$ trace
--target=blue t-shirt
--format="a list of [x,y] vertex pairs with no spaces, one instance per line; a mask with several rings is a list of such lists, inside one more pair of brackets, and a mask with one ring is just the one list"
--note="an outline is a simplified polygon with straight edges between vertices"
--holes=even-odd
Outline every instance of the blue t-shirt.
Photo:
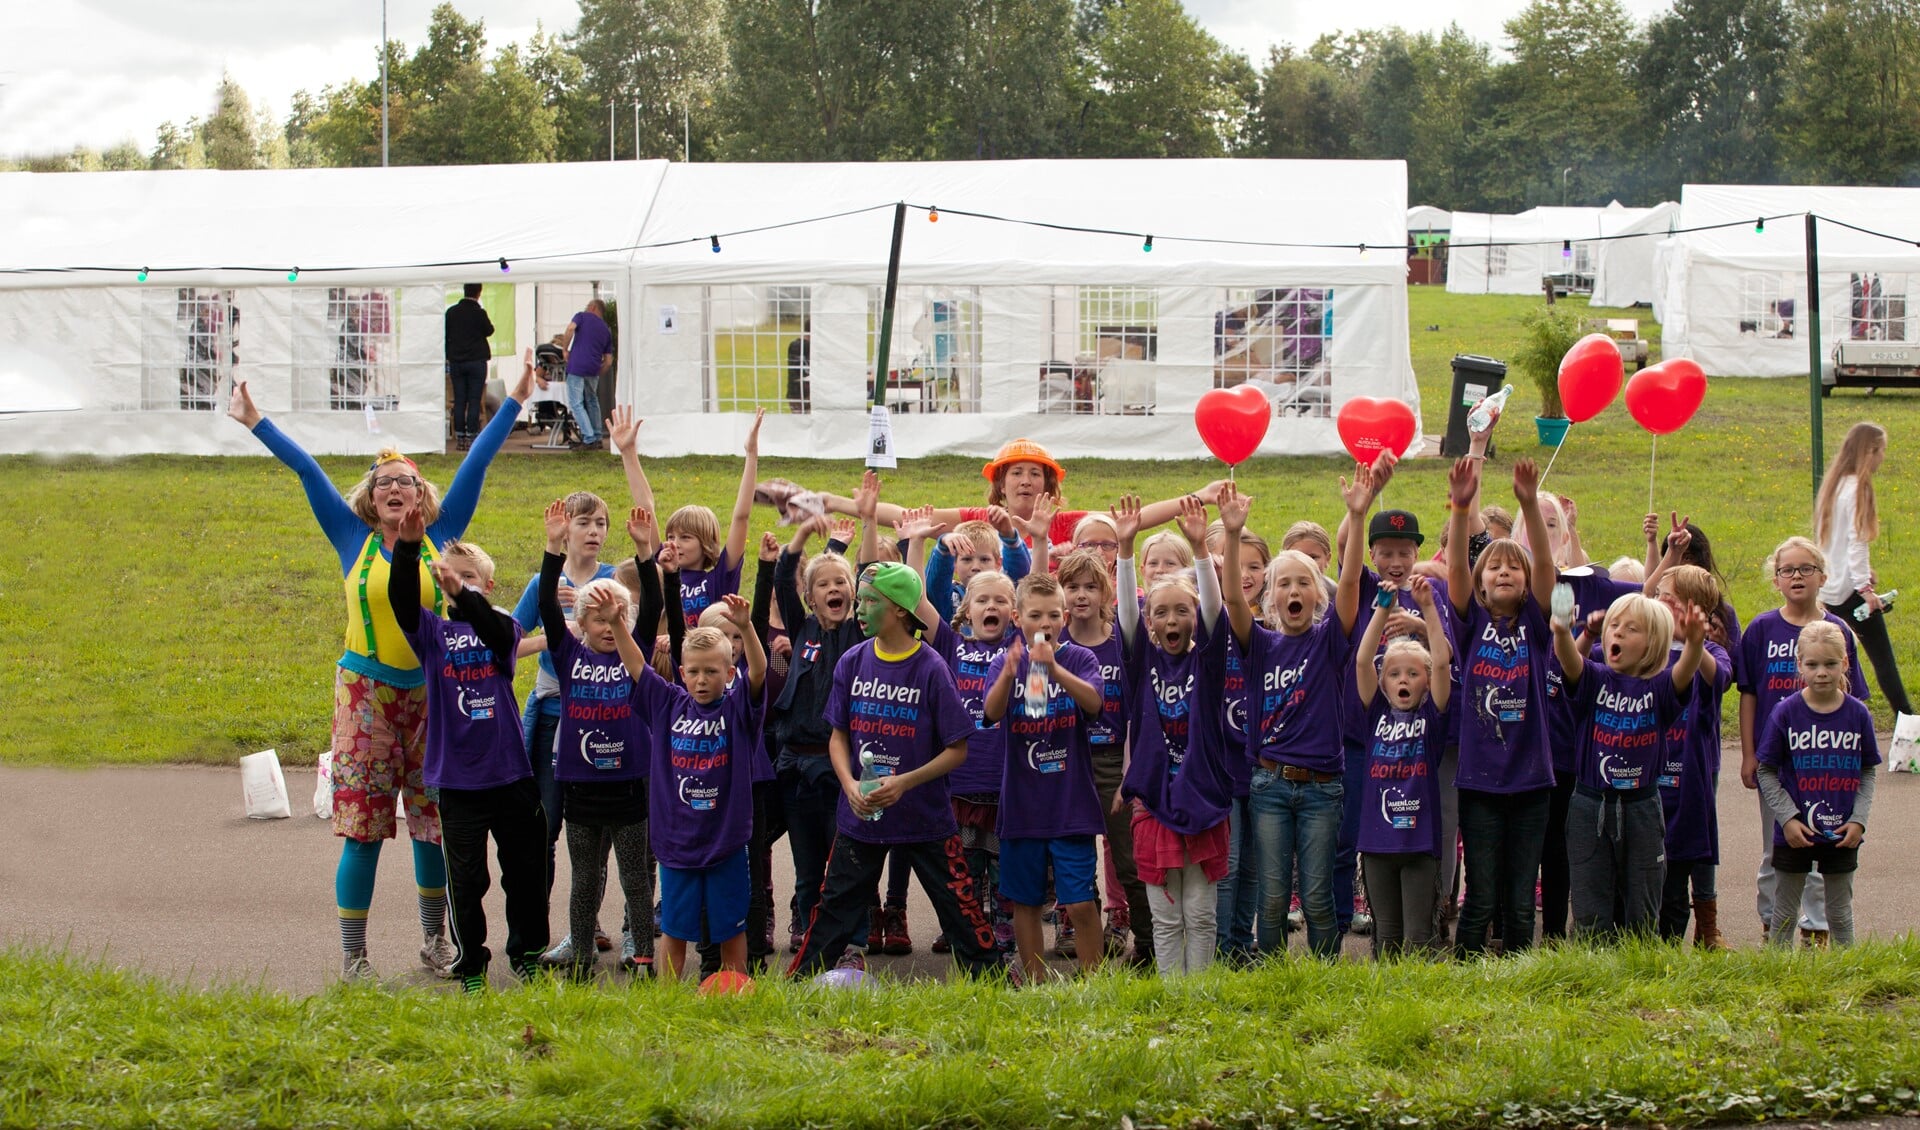
[[590,311],[581,311],[571,319],[575,330],[567,355],[566,373],[570,376],[597,377],[612,340],[612,332],[604,320]]

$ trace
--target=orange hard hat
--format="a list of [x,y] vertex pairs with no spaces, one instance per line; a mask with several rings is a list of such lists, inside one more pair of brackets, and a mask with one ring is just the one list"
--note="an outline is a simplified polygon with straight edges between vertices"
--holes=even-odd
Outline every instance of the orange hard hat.
[[1013,463],[1032,462],[1051,469],[1059,480],[1066,478],[1066,470],[1054,460],[1043,446],[1026,438],[1017,438],[1004,444],[993,459],[983,466],[983,477],[992,482],[999,472]]

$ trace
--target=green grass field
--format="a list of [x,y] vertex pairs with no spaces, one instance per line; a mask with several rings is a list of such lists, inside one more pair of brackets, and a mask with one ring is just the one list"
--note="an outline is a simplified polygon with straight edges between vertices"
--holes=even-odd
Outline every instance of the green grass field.
[[586,990],[554,984],[480,997],[343,988],[300,1001],[246,988],[193,992],[54,956],[0,952],[0,1122],[9,1125],[536,1125],[970,1127],[1546,1126],[1691,1125],[1912,1112],[1920,1073],[1920,944],[1909,940],[1817,955],[1690,955],[1651,942],[1604,951],[1569,949],[1475,964],[1326,964],[1300,959],[1173,982],[1115,974],[1014,993],[985,983],[891,985],[868,994],[763,980],[751,997],[699,998],[688,985]]
[[[289,764],[310,759],[325,745],[330,707],[330,666],[340,651],[344,598],[334,558],[316,531],[294,478],[271,459],[46,459],[0,458],[0,509],[14,517],[0,555],[0,695],[15,708],[0,713],[0,760],[17,763],[228,762],[241,753],[274,746]],[[1711,537],[1743,620],[1775,604],[1760,564],[1778,539],[1811,526],[1806,385],[1795,381],[1717,380],[1691,427],[1661,442],[1657,505],[1690,512]],[[1636,552],[1646,499],[1649,438],[1618,407],[1573,430],[1548,485],[1577,499],[1585,543],[1596,560]],[[612,458],[506,458],[496,463],[470,536],[493,552],[502,570],[498,602],[511,604],[539,562],[541,506],[569,490],[588,487],[624,505],[624,482]],[[1419,287],[1412,292],[1412,340],[1427,432],[1444,428],[1449,359],[1456,351],[1502,356],[1514,348],[1518,316],[1539,299],[1459,296]],[[1902,571],[1920,550],[1920,525],[1901,520],[1920,488],[1912,447],[1920,396],[1843,394],[1826,402],[1828,451],[1855,420],[1872,418],[1890,427],[1893,447],[1878,480],[1885,532],[1875,550],[1884,588],[1920,586]],[[1256,499],[1255,528],[1275,535],[1297,518],[1337,521],[1337,458],[1282,458],[1255,461],[1239,477]],[[1073,460],[1065,487],[1071,504],[1104,507],[1125,490],[1168,498],[1219,475],[1218,464],[1197,459],[1169,462]],[[650,470],[662,508],[698,501],[725,512],[737,484],[737,459],[689,458],[655,463]],[[954,504],[981,497],[978,459],[913,460],[888,478],[889,500]],[[1440,521],[1446,467],[1434,459],[1410,461],[1389,490],[1388,501]],[[1514,458],[1538,454],[1531,431],[1535,394],[1522,386],[1498,434],[1488,498],[1503,497],[1498,481]],[[761,471],[822,488],[850,491],[859,470],[851,464],[767,459]],[[1900,612],[1890,620],[1904,669],[1920,672],[1920,636]],[[444,486],[458,460],[437,455],[420,460],[426,475]],[[363,460],[323,460],[338,484],[351,482]],[[761,512],[755,529],[770,528],[774,516]]]

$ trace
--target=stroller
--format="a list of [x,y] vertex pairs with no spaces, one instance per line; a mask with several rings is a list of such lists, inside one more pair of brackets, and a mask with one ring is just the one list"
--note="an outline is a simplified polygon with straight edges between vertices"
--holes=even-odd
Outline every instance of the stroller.
[[[562,393],[562,401],[544,400],[534,403],[534,414],[527,424],[530,434],[545,433],[548,437],[542,446],[562,449],[579,439],[578,430]],[[561,348],[549,342],[535,346],[534,357],[537,374],[540,378],[564,389],[566,379],[564,353]]]

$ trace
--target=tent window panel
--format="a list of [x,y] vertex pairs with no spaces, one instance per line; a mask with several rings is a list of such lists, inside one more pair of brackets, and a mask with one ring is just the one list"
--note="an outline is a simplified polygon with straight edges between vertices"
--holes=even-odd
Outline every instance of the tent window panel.
[[1907,322],[1908,276],[1902,274],[1856,273],[1849,276],[1849,315],[1843,329],[1848,339],[1859,341],[1912,341]]
[[1763,338],[1792,339],[1795,335],[1795,300],[1793,296],[1794,279],[1776,273],[1746,272],[1741,280],[1741,304],[1737,328],[1740,335]]
[[1508,248],[1504,246],[1486,248],[1486,273],[1489,277],[1503,275],[1508,271]]
[[809,412],[811,405],[810,356],[811,287],[803,285],[735,285],[704,287],[703,313],[707,334],[707,409],[718,412]]
[[201,287],[183,287],[169,292],[157,289],[144,295],[142,350],[142,409],[216,411],[223,385],[230,380],[237,357],[239,315],[232,290]]
[[388,288],[332,287],[302,289],[294,293],[294,352],[293,409],[303,411],[393,411],[399,408],[400,374],[396,292]]
[[1041,413],[1141,415],[1152,414],[1156,407],[1155,372],[1158,348],[1159,292],[1154,288],[1123,286],[1057,286],[1049,307],[1053,359],[1040,367],[1037,408]]
[[1580,242],[1573,245],[1573,252],[1572,261],[1574,273],[1581,275],[1590,275],[1594,273],[1594,243]]
[[[978,287],[899,287],[890,343],[888,404],[897,411],[947,412],[978,412],[980,399],[982,319]],[[869,294],[866,374],[871,383],[884,303],[884,287],[872,287]]]
[[1214,387],[1223,388],[1252,382],[1267,395],[1280,415],[1329,417],[1332,409],[1330,356],[1333,337],[1333,290],[1319,287],[1225,288],[1214,316]]

